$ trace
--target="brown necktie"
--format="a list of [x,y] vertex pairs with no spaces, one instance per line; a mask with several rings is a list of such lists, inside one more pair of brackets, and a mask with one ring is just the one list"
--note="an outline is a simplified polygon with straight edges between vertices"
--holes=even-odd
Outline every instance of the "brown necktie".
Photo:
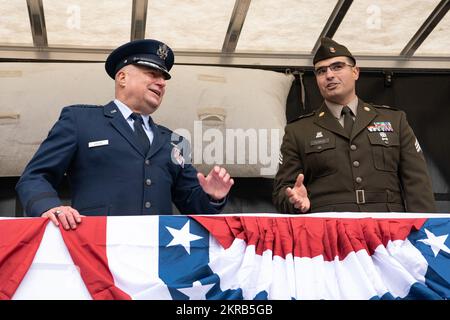
[[348,136],[349,137],[350,137],[352,130],[354,121],[352,115],[353,114],[351,110],[348,106],[344,106],[342,110],[342,114],[344,115],[344,129]]
[[137,113],[133,113],[129,116],[134,120],[133,126],[134,128],[134,132],[138,138],[143,148],[144,154],[147,154],[150,148],[150,142],[148,137],[143,128],[143,119],[141,115]]

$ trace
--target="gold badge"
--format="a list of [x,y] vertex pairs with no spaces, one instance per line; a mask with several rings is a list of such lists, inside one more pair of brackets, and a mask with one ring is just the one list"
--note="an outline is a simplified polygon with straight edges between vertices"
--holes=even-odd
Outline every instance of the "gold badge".
[[167,58],[168,52],[168,48],[165,44],[161,44],[158,49],[156,54],[162,59],[165,60]]
[[323,117],[325,113],[326,112],[321,112],[319,115],[319,117]]
[[336,51],[337,50],[333,47],[330,47],[329,49],[330,53],[335,53]]

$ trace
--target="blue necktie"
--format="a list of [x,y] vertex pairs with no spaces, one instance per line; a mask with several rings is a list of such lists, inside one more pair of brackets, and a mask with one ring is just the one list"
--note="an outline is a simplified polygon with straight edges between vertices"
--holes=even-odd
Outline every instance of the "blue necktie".
[[143,148],[144,154],[147,154],[150,148],[150,142],[148,137],[143,128],[144,122],[143,124],[143,119],[141,115],[137,113],[133,113],[129,116],[134,120],[133,127],[134,125],[134,132],[138,138],[138,139],[140,143]]

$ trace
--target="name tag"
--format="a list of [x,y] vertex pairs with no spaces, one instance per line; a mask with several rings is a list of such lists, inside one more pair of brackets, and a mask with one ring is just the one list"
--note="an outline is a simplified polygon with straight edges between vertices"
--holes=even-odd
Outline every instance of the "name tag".
[[330,139],[328,138],[323,138],[321,139],[317,139],[310,141],[310,145],[312,146],[324,144],[329,143]]
[[88,143],[88,147],[90,148],[102,146],[107,145],[109,144],[109,140],[101,140],[99,141],[93,141]]

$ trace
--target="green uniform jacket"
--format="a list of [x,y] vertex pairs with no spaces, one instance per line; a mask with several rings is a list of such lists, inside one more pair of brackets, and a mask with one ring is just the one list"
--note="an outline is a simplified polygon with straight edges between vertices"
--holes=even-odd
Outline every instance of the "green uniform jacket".
[[274,182],[273,201],[278,210],[283,213],[298,213],[285,194],[286,187],[293,187],[299,173],[303,173],[305,177],[304,181],[311,203],[310,212],[405,212],[436,212],[431,183],[422,151],[404,112],[385,106],[374,106],[359,100],[357,114],[351,135],[349,138],[337,119],[332,116],[324,102],[319,110],[308,115],[303,116],[286,126],[281,151],[281,162]]

